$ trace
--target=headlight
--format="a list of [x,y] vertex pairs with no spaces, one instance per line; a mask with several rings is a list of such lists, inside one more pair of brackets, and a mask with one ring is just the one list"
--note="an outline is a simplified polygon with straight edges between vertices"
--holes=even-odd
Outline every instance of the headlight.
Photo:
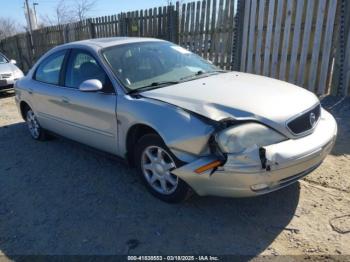
[[15,69],[17,70],[14,70],[13,75],[14,75],[14,79],[18,79],[23,77],[24,76],[23,72],[19,69]]
[[257,145],[258,147],[265,146],[281,142],[287,139],[284,136],[269,128],[263,125],[255,123],[248,123],[237,126],[228,128],[217,134],[216,139],[219,146],[221,150],[225,153],[239,153],[252,146]]

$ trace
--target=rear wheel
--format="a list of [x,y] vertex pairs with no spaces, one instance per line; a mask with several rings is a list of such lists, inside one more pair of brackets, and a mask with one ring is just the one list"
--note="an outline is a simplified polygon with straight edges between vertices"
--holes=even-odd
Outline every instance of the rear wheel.
[[46,133],[45,131],[40,125],[35,114],[31,108],[28,108],[27,112],[26,110],[26,121],[28,129],[32,138],[36,140],[42,140],[40,141],[46,140]]
[[135,161],[139,173],[146,186],[151,193],[158,198],[166,202],[175,203],[185,200],[190,194],[190,188],[185,182],[178,177],[172,174],[172,170],[177,168],[184,164],[184,163],[177,159],[170,151],[159,136],[154,134],[149,134],[141,138],[138,143],[135,154]]

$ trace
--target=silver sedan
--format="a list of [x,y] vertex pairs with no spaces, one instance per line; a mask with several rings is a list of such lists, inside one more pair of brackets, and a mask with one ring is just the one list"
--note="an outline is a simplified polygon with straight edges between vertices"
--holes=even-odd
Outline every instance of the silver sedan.
[[146,186],[153,195],[165,201],[176,202],[186,199],[193,191],[202,196],[207,195],[238,197],[256,196],[282,188],[300,179],[319,166],[334,145],[338,128],[333,117],[322,108],[317,97],[308,91],[288,83],[264,77],[243,73],[222,71],[207,61],[179,46],[162,40],[141,38],[109,38],[88,40],[66,44],[52,49],[39,60],[25,77],[15,83],[16,100],[20,113],[27,123],[31,136],[37,140],[44,140],[49,133],[54,133],[124,158],[136,167]]
[[23,73],[16,65],[16,61],[14,60],[10,60],[7,58],[1,53],[0,54],[0,92],[3,91],[13,88],[14,82],[22,77],[23,77]]

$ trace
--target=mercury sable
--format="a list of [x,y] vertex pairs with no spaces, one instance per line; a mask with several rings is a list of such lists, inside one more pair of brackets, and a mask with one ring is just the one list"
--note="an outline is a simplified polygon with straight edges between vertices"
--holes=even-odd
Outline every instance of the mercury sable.
[[318,167],[334,145],[338,127],[333,117],[322,108],[317,97],[309,91],[285,82],[245,73],[223,71],[198,56],[175,44],[157,39],[135,38],[109,38],[88,40],[70,43],[52,49],[39,60],[25,77],[15,83],[16,101],[20,112],[27,124],[31,136],[37,140],[45,140],[48,131],[127,159],[130,164],[136,167],[146,186],[153,195],[165,201],[176,202],[183,200],[193,191],[202,196],[207,195],[238,197],[256,196],[282,188],[305,176]]

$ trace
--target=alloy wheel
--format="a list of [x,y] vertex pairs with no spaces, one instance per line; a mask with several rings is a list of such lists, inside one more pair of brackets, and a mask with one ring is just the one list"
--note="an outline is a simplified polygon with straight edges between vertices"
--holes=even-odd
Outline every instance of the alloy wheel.
[[142,156],[142,161],[141,165],[143,173],[147,181],[152,188],[158,192],[162,194],[167,195],[172,194],[176,189],[178,185],[178,177],[172,174],[171,171],[176,168],[175,162],[167,152],[163,148],[156,146],[149,146],[143,151]]
[[40,136],[40,126],[33,111],[32,110],[28,110],[27,112],[26,119],[27,125],[30,132],[30,133],[34,139],[38,139]]

